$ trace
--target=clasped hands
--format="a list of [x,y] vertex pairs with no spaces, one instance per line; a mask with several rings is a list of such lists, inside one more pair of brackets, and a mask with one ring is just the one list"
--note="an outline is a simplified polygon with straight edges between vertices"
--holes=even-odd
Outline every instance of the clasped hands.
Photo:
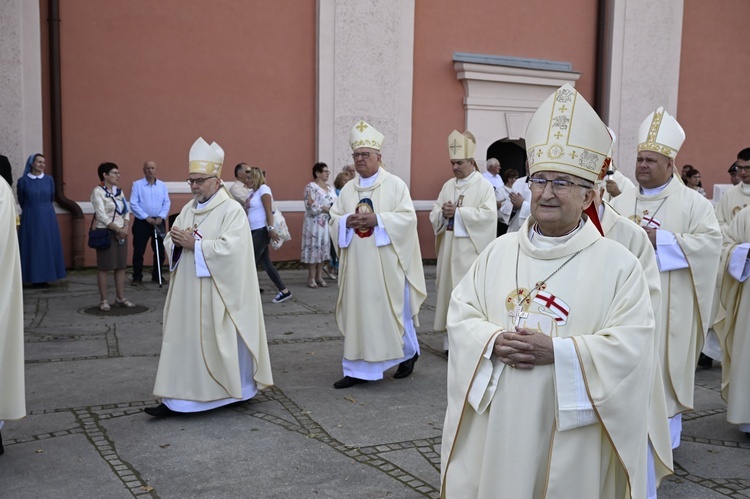
[[351,228],[357,230],[366,230],[373,227],[377,226],[377,215],[374,213],[355,213],[348,216],[346,220],[346,227]]
[[451,201],[447,201],[449,202],[445,202],[442,206],[442,215],[446,220],[451,218],[455,216],[456,205]]
[[497,336],[493,349],[493,353],[499,360],[513,368],[524,369],[531,369],[536,366],[554,364],[554,351],[552,339],[545,334],[516,326],[515,332],[506,331]]
[[195,238],[192,231],[188,229],[183,230],[176,226],[172,226],[170,230],[170,234],[173,243],[177,246],[190,250],[194,250],[195,244]]

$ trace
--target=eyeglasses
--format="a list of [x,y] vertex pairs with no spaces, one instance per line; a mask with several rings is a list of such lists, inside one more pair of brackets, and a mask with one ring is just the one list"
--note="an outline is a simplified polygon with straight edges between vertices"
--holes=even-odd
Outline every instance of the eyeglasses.
[[118,171],[113,171],[115,170],[108,172],[107,175],[112,175],[119,176],[122,174]]
[[352,154],[352,158],[356,161],[358,158],[367,159],[374,153],[366,152],[362,152],[364,153],[356,153]]
[[747,172],[750,171],[750,166],[736,166],[736,169],[738,172],[741,171]]
[[556,194],[565,194],[569,193],[574,185],[588,189],[592,188],[587,185],[580,184],[570,181],[562,179],[558,179],[550,180],[542,178],[537,178],[533,177],[527,179],[531,190],[538,192],[542,192],[545,190],[547,183],[551,183],[552,192]]
[[186,179],[186,182],[190,185],[197,184],[195,185],[202,186],[207,180],[212,179],[217,177],[203,177],[205,178],[191,179]]
[[252,172],[252,170],[248,170],[244,173],[249,174],[253,173]]

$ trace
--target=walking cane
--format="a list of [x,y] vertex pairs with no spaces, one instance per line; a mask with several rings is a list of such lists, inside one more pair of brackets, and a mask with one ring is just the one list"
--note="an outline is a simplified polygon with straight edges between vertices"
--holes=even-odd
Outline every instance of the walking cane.
[[156,264],[158,272],[158,276],[159,288],[162,288],[162,272],[161,268],[159,247],[161,243],[159,237],[156,224],[154,226],[154,241],[156,252]]

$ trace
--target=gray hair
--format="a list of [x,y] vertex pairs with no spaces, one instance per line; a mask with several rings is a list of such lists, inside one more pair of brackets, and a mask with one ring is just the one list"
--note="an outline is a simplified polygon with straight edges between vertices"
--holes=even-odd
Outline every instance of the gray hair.
[[495,166],[500,166],[500,161],[495,158],[491,158],[486,161],[486,168],[487,168]]

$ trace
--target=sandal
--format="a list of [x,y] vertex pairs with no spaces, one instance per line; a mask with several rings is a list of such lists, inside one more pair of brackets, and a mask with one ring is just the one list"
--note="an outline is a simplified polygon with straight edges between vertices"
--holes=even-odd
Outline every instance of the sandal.
[[309,288],[317,288],[318,286],[314,280],[312,280],[308,282],[307,285]]
[[99,305],[99,309],[104,312],[109,312],[111,309],[110,305],[107,300],[102,300]]
[[321,278],[322,279],[316,280],[316,282],[319,287],[323,287],[323,288],[327,287],[327,283]]
[[323,272],[327,275],[329,279],[334,280],[338,279],[337,278],[335,274],[335,272],[333,268],[326,265],[325,264],[322,268]]
[[128,300],[128,299],[125,298],[121,300],[120,299],[116,299],[116,305],[121,306],[119,307],[132,308],[136,306],[136,305]]

